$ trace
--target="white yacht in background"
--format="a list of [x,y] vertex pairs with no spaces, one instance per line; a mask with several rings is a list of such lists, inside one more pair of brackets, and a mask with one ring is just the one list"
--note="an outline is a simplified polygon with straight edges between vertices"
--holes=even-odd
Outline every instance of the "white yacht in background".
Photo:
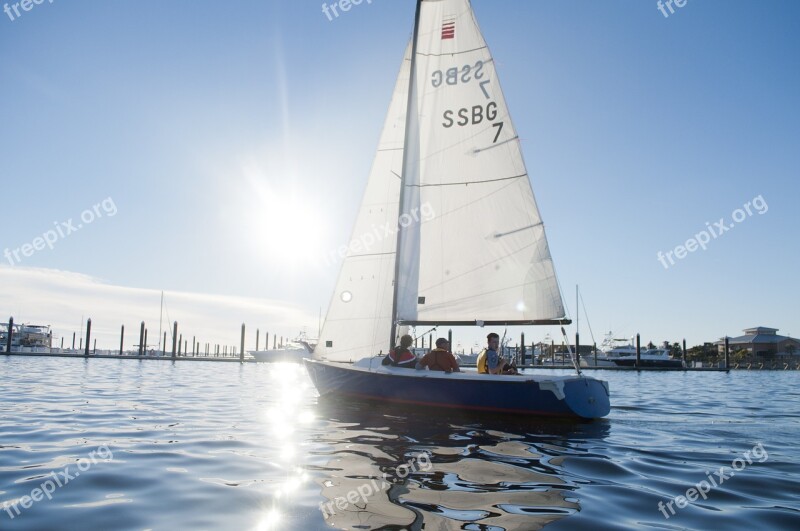
[[298,337],[277,348],[253,351],[248,352],[258,362],[290,362],[301,363],[304,357],[311,357],[315,347],[314,340],[308,339],[304,331]]
[[[42,325],[14,324],[12,332],[12,337],[11,352],[28,353],[50,353],[52,345],[52,332],[49,325]],[[8,323],[2,323],[0,326],[0,352],[6,352],[8,333]]]
[[[613,334],[609,333],[601,345],[600,349],[602,353],[598,353],[595,360],[595,355],[581,355],[581,366],[586,367],[634,367],[637,361],[636,348],[632,340],[613,338]],[[651,368],[685,368],[683,360],[670,358],[670,346],[666,341],[661,348],[642,349],[640,356],[640,366]]]

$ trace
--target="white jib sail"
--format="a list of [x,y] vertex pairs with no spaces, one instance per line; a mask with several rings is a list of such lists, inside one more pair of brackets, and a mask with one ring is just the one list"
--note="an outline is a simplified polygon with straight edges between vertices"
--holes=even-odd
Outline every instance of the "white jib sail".
[[388,353],[391,322],[400,185],[410,70],[411,47],[409,43],[405,54],[362,202],[321,333],[314,357],[331,361],[354,361],[383,352]]

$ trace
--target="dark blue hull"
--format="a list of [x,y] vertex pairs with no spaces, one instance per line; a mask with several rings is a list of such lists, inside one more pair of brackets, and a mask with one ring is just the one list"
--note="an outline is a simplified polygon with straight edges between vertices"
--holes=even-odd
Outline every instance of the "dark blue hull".
[[463,410],[590,419],[605,417],[610,411],[609,394],[606,383],[589,377],[537,376],[490,376],[467,373],[448,374],[402,369],[371,371],[349,365],[305,360],[306,367],[320,395],[402,404],[407,404]]

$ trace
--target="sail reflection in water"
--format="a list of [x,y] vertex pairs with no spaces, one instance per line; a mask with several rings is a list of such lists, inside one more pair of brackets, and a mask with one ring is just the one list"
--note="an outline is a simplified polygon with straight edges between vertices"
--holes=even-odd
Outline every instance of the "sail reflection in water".
[[[566,445],[569,453],[584,453],[583,444],[589,439],[606,437],[608,428],[606,423],[577,424],[499,419],[494,423],[484,417],[478,425],[468,417],[441,419],[427,415],[418,415],[395,409],[386,414],[371,412],[343,402],[328,402],[317,407],[317,416],[329,419],[329,428],[314,441],[330,447],[330,451],[318,454],[328,459],[319,469],[322,496],[328,501],[319,505],[328,525],[341,529],[423,528],[430,529],[537,529],[578,511],[580,507],[571,492],[579,486],[561,474],[560,463]],[[534,433],[547,433],[545,445]],[[367,485],[371,494],[365,497],[355,494],[366,490]],[[419,466],[406,466],[415,461]]]

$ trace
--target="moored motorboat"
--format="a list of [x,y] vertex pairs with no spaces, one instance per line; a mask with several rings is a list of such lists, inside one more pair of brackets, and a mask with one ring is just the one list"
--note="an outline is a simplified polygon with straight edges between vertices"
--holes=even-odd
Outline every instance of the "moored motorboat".
[[273,363],[288,362],[301,363],[304,358],[311,356],[314,350],[314,344],[306,337],[305,333],[301,333],[298,337],[277,348],[251,351],[248,353],[258,362],[264,362]]
[[601,352],[596,355],[585,355],[581,357],[581,366],[589,368],[611,368],[615,367],[630,368],[661,368],[678,369],[685,368],[684,360],[672,358],[668,343],[660,348],[650,348],[641,350],[637,359],[636,346],[624,340],[615,339],[609,334],[601,346]]

